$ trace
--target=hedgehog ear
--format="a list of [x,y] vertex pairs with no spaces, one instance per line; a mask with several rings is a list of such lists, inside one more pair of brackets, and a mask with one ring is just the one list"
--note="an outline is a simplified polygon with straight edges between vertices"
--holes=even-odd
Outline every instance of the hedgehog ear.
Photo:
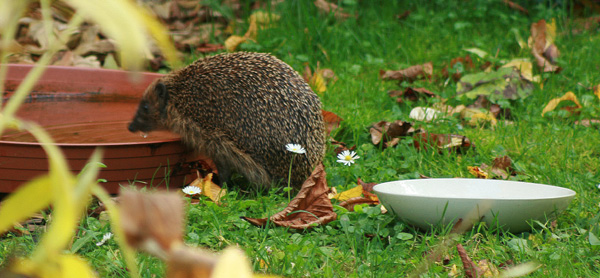
[[162,110],[166,108],[168,101],[169,95],[165,84],[161,82],[158,82],[155,87],[154,89],[157,96],[160,109]]

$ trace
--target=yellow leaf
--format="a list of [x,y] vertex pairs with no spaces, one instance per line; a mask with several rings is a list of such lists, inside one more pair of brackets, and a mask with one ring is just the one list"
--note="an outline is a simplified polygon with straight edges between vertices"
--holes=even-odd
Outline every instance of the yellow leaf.
[[326,83],[324,78],[322,74],[322,70],[318,70],[318,71],[314,73],[311,77],[309,81],[309,84],[313,89],[316,93],[321,94],[325,92],[326,90]]
[[233,35],[226,39],[226,40],[224,43],[225,49],[229,52],[234,52],[240,44],[246,41],[247,39],[246,37],[236,36],[238,35]]
[[86,261],[77,256],[69,254],[62,254],[47,259],[43,261],[27,260],[21,260],[14,264],[11,270],[17,273],[25,275],[29,277],[50,278],[92,278],[96,276]]
[[532,73],[532,69],[533,67],[531,61],[528,59],[514,59],[502,66],[503,68],[512,67],[513,67],[519,70],[523,78],[531,82],[536,82]]
[[33,214],[48,206],[52,197],[52,184],[50,181],[50,177],[46,175],[46,176],[39,177],[23,185],[16,191],[10,195],[2,204],[0,208],[0,235],[9,229],[16,223],[24,220]]
[[542,113],[542,117],[546,113],[555,109],[561,101],[573,101],[576,105],[576,109],[582,107],[577,98],[575,94],[571,92],[568,92],[560,98],[555,98],[550,101],[543,110]]
[[332,198],[340,201],[344,201],[349,199],[352,198],[361,196],[363,191],[363,187],[360,185],[357,186],[343,192],[339,193]]
[[[212,182],[212,178],[213,174],[211,173],[205,176],[201,181],[198,177],[199,184],[194,186],[198,186],[201,190],[201,194],[209,198],[214,202],[218,204],[219,204],[221,198],[226,195],[226,190],[221,188],[216,184]],[[194,185],[195,180],[190,186],[191,185]]]
[[497,121],[493,114],[489,112],[483,113],[485,112],[480,112],[482,113],[477,113],[470,116],[469,125],[474,126],[478,126],[484,123],[489,123],[493,126],[497,125]]
[[600,100],[600,85],[596,85],[594,88],[594,93]]
[[545,50],[553,44],[554,44],[556,36],[556,22],[554,18],[553,18],[549,24],[547,21],[546,26],[546,43],[544,49]]
[[467,167],[469,171],[469,172],[477,178],[483,179],[487,179],[489,178],[489,174],[477,166],[469,166]]
[[245,255],[244,252],[237,248],[233,247],[228,247],[223,253],[220,257],[211,275],[211,278],[227,278],[231,277],[244,278],[249,278],[253,277],[253,276],[249,261]]

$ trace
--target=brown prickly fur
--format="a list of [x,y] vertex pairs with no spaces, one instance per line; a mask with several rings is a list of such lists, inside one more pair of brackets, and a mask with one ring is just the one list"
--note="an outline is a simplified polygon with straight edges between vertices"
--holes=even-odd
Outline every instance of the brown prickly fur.
[[[300,76],[287,64],[268,54],[238,52],[229,54],[223,54],[199,60],[188,66],[161,78],[148,88],[142,99],[156,106],[156,97],[153,93],[155,85],[161,82],[166,86],[168,94],[168,102],[165,115],[151,117],[158,120],[154,127],[168,129],[180,135],[184,143],[214,160],[219,172],[227,176],[230,171],[235,171],[245,176],[250,182],[266,186],[283,179],[286,183],[291,159],[294,158],[291,183],[294,187],[299,187],[317,164],[321,162],[324,154],[324,126],[321,111],[321,104],[317,96]],[[306,150],[306,154],[294,154],[287,151],[285,145],[291,143],[301,144]]]

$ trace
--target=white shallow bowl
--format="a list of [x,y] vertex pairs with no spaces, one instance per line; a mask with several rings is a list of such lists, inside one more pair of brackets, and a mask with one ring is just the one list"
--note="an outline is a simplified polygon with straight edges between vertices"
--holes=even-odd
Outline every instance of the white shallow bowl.
[[511,181],[478,179],[449,178],[451,179],[424,179],[404,180],[382,183],[375,186],[374,190],[380,200],[387,209],[393,212],[403,220],[420,228],[425,229],[440,225],[448,225],[462,219],[464,223],[486,222],[490,226],[515,233],[531,229],[531,220],[538,220],[543,223],[565,210],[575,195],[575,191],[565,188],[541,184]]

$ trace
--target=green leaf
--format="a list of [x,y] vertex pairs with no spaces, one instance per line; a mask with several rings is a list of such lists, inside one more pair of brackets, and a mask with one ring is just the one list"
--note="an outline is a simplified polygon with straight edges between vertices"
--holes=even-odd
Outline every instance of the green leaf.
[[457,85],[457,93],[462,95],[467,98],[474,99],[481,95],[488,97],[492,101],[496,101],[506,99],[515,99],[524,98],[530,95],[533,89],[532,83],[522,78],[518,70],[511,67],[500,68],[496,71],[475,73],[463,76]]
[[16,223],[25,220],[33,214],[48,206],[52,197],[52,184],[50,181],[50,177],[46,175],[46,176],[39,177],[23,185],[16,191],[9,196],[2,204],[0,208],[0,234],[4,233]]
[[596,246],[600,245],[600,239],[591,231],[589,231],[589,242],[592,246]]

